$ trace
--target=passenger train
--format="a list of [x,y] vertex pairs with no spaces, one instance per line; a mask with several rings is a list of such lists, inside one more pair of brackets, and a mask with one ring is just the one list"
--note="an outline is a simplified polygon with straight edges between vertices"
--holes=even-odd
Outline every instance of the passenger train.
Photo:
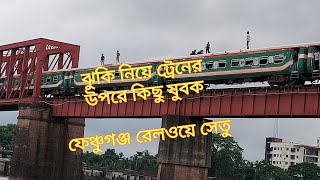
[[[146,86],[162,85],[180,82],[187,82],[199,80],[204,80],[205,85],[216,84],[240,84],[244,82],[261,82],[266,81],[272,86],[276,85],[281,86],[302,85],[307,81],[319,80],[319,59],[320,43],[310,43],[308,44],[295,45],[271,48],[224,53],[200,55],[193,55],[185,57],[166,59],[175,62],[202,59],[202,72],[196,73],[185,73],[178,75],[173,79],[168,79],[158,76],[156,72],[158,66],[164,62],[161,60],[130,64],[131,66],[136,67],[140,66],[151,65],[153,73],[152,78],[140,80],[138,79],[127,79],[121,81],[118,69],[119,65],[105,65],[110,70],[115,70],[115,79],[108,83],[105,82],[95,86],[98,91],[103,90],[110,90],[129,89],[131,85],[138,82]],[[76,68],[78,69],[60,70],[56,71],[44,72],[42,76],[41,94],[66,95],[82,94],[86,83],[82,82],[81,74],[95,71],[96,68]],[[14,77],[13,83],[19,83],[19,77]],[[30,84],[30,89],[33,89],[33,80]]]

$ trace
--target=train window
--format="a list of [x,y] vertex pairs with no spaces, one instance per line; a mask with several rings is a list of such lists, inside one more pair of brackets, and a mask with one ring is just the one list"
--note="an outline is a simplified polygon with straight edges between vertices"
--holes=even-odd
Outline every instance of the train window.
[[268,56],[263,56],[261,57],[260,58],[260,62],[259,63],[260,65],[264,65],[267,64],[268,60]]
[[51,83],[51,77],[47,77],[46,79],[46,83]]
[[44,78],[42,77],[41,83],[44,84]]
[[220,61],[219,60],[218,68],[225,68],[226,66],[226,61],[224,60]]
[[284,59],[284,55],[275,55],[274,58],[274,62],[275,64],[280,63],[282,63]]
[[58,82],[58,76],[54,76],[53,78],[53,82]]
[[253,59],[251,58],[246,58],[245,61],[245,66],[252,66],[253,64]]
[[244,59],[240,59],[240,67],[244,67],[245,63],[245,60]]
[[119,72],[115,72],[115,77],[119,77],[120,75],[120,73]]
[[240,61],[238,60],[232,60],[232,65],[231,63],[232,67],[238,67],[240,65]]
[[[160,72],[164,72],[165,71],[165,67],[162,66],[160,69]],[[158,66],[157,69],[159,68]]]
[[216,61],[214,62],[213,63],[213,68],[216,69],[218,68],[219,62],[220,61]]
[[274,63],[274,56],[269,56],[268,59],[269,63]]
[[206,63],[204,62],[202,62],[202,69],[205,70],[206,70]]
[[253,63],[254,66],[258,66],[259,64],[259,57],[255,57]]
[[209,62],[207,62],[206,65],[206,69],[212,69],[213,67],[213,62],[211,61]]

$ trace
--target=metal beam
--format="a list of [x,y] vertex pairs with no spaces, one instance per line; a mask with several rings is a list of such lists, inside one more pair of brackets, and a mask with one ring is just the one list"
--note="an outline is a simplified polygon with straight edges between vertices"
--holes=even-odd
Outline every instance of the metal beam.
[[170,100],[170,95],[165,95],[166,99],[164,103],[158,104],[154,103],[152,99],[133,101],[130,96],[127,103],[113,104],[108,104],[102,101],[95,106],[89,106],[84,100],[84,98],[80,98],[52,100],[53,116],[58,117],[81,117],[104,118],[125,118],[130,117],[149,118],[151,117],[158,118],[168,114],[173,115],[208,117],[245,117],[249,118],[278,117],[320,117],[320,97],[319,86],[307,86],[303,87],[281,88],[257,88],[241,89],[219,90],[212,90],[201,93],[183,97],[183,100],[174,102]]

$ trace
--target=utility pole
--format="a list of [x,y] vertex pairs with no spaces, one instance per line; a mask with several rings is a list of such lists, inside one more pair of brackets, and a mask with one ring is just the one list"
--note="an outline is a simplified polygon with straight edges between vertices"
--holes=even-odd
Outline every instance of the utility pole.
[[273,137],[278,137],[278,125],[279,121],[278,123],[278,118],[275,118],[274,125],[273,133]]

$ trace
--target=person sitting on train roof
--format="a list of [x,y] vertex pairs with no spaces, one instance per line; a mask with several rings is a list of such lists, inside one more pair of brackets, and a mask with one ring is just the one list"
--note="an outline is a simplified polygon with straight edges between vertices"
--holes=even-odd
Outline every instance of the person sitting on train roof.
[[189,54],[192,55],[196,55],[196,50],[194,50]]
[[200,50],[200,52],[199,50],[197,54],[203,54],[203,50]]

